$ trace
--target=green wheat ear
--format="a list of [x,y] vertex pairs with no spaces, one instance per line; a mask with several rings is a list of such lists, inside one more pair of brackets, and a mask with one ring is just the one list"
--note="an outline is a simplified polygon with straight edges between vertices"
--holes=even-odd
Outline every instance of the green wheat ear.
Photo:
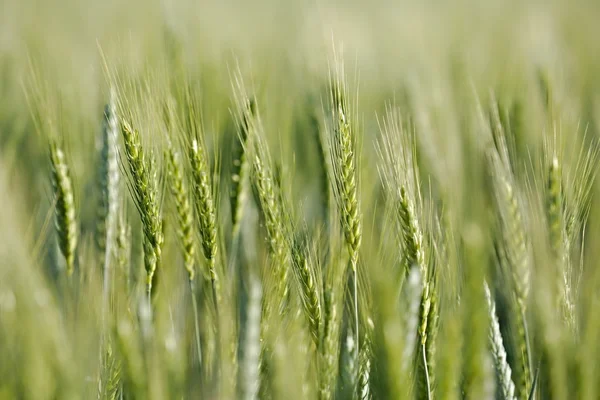
[[275,283],[274,287],[277,291],[277,297],[280,308],[288,301],[289,289],[288,275],[290,259],[290,250],[288,244],[288,234],[284,219],[284,214],[277,187],[274,183],[273,171],[268,162],[268,154],[264,151],[258,151],[258,154],[254,158],[253,166],[257,189],[260,202],[260,207],[264,216],[267,233],[267,237],[272,257],[272,264],[274,269]]
[[314,272],[308,252],[301,243],[296,243],[292,249],[293,268],[300,291],[304,311],[309,325],[310,331],[313,341],[317,347],[320,345],[322,320],[321,305],[315,279]]
[[203,253],[208,263],[208,272],[211,282],[214,302],[216,308],[219,297],[219,279],[216,268],[217,244],[216,212],[214,204],[208,164],[205,151],[203,147],[195,137],[192,141],[189,153],[193,183],[193,189],[194,199],[196,206],[199,229]]
[[563,199],[562,172],[557,156],[553,155],[548,170],[548,178],[546,190],[546,212],[548,224],[550,244],[555,263],[558,269],[559,279],[558,286],[560,289],[560,300],[564,318],[571,329],[575,329],[575,307],[573,302],[573,298],[570,265],[568,257],[568,246]]
[[59,248],[65,260],[66,266],[66,272],[68,276],[72,276],[75,265],[75,253],[77,245],[77,227],[74,200],[73,186],[68,165],[67,165],[64,152],[59,146],[57,142],[53,141],[50,144],[50,158],[52,170],[52,181],[54,194],[55,210],[55,222],[58,238]]
[[178,227],[177,231],[181,242],[184,260],[184,265],[187,272],[189,280],[193,281],[195,277],[195,247],[193,221],[193,213],[190,204],[189,192],[185,183],[183,167],[180,153],[176,151],[172,143],[169,142],[166,152],[167,164],[167,170],[169,178],[171,192],[174,198],[177,217]]
[[335,151],[334,160],[336,167],[335,175],[336,179],[335,185],[336,185],[335,191],[338,195],[338,200],[346,242],[349,248],[351,263],[353,270],[357,268],[358,252],[362,237],[361,218],[358,197],[356,166],[353,135],[350,124],[346,115],[343,104],[334,104],[337,111],[337,115],[334,144]]
[[[349,107],[343,62],[336,59],[335,68],[330,78],[331,88],[330,108],[333,131],[329,138],[328,146],[330,153],[332,169],[331,183],[349,256],[352,275],[352,290],[354,313],[354,325],[352,329],[355,335],[352,359],[357,360],[360,353],[360,326],[358,297],[358,264],[360,248],[362,240],[362,218],[358,188],[357,159],[356,153],[357,143],[357,126],[353,119],[354,116],[348,115]],[[353,376],[353,381],[357,380],[359,376]]]
[[147,159],[142,146],[140,136],[127,121],[122,120],[122,131],[125,147],[125,153],[131,177],[130,188],[134,201],[142,222],[143,236],[144,261],[147,277],[146,286],[148,295],[152,293],[154,276],[161,256],[163,240],[163,222],[160,215],[160,209],[158,197],[158,179],[156,167],[152,153]]

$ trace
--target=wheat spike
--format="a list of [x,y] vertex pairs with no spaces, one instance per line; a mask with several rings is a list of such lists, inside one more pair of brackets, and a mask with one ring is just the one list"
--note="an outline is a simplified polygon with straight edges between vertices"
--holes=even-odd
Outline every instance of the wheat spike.
[[125,146],[125,152],[131,176],[130,189],[143,225],[143,234],[144,262],[147,275],[146,287],[148,294],[152,293],[154,276],[160,259],[163,241],[163,228],[158,197],[158,183],[157,172],[152,155],[147,159],[142,146],[139,134],[127,121],[122,120],[122,130]]
[[77,245],[77,228],[72,179],[71,178],[69,168],[66,162],[65,155],[63,151],[56,142],[52,141],[50,145],[50,158],[52,170],[52,182],[54,191],[55,205],[55,224],[58,236],[58,242],[60,250],[65,260],[67,276],[72,276],[75,266],[75,253]]

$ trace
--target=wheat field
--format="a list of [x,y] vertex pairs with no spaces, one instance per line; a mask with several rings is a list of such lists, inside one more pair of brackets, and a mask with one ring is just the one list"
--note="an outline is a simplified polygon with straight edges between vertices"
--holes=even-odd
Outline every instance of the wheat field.
[[0,399],[597,399],[600,319],[594,308],[599,304],[600,190],[596,178],[600,153],[600,48],[598,44],[600,5],[593,1],[415,1],[133,0],[2,0],[0,10]]

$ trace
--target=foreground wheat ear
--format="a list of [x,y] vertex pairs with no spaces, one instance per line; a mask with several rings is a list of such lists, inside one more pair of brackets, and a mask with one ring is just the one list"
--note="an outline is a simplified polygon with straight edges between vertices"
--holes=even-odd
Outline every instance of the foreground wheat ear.
[[312,338],[317,348],[320,346],[322,318],[321,305],[316,282],[315,284],[314,270],[311,265],[311,259],[305,244],[301,243],[297,240],[292,247],[292,263],[296,278],[300,291],[300,295]]
[[162,222],[158,197],[158,191],[157,172],[152,157],[148,160],[145,155],[139,133],[135,131],[128,121],[122,120],[122,131],[125,147],[125,152],[131,177],[129,187],[142,222],[143,233],[144,263],[147,275],[146,286],[148,295],[152,294],[154,276],[160,259],[163,241]]
[[193,191],[198,220],[199,230],[203,252],[208,264],[208,272],[211,282],[213,299],[215,308],[218,309],[219,291],[219,284],[216,266],[217,256],[217,239],[216,212],[213,197],[213,191],[210,176],[208,162],[204,148],[199,140],[195,138],[192,141],[189,152],[193,182]]
[[77,226],[73,186],[69,168],[66,162],[65,154],[57,142],[51,140],[50,147],[50,158],[52,170],[52,181],[54,194],[55,212],[55,226],[56,226],[59,248],[65,260],[67,276],[71,276],[74,273],[77,242]]
[[[331,114],[333,126],[333,133],[329,145],[331,153],[333,170],[332,184],[346,244],[348,250],[352,274],[354,318],[354,345],[352,359],[357,360],[360,353],[360,345],[358,291],[358,269],[359,252],[362,239],[362,219],[358,189],[356,168],[357,160],[356,154],[357,142],[357,126],[353,120],[354,116],[349,115],[350,109],[343,63],[336,60],[334,75],[331,79]],[[358,376],[353,376],[352,381],[357,382]],[[353,390],[359,390],[355,386]]]

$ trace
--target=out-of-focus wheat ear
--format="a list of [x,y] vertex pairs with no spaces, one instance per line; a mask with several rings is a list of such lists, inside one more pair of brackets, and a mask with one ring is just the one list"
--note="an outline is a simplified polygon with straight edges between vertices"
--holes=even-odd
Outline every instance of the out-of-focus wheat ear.
[[468,340],[463,333],[463,318],[461,310],[455,309],[451,318],[441,325],[440,337],[441,341],[439,362],[436,367],[436,377],[435,398],[444,399],[456,400],[464,398],[464,394],[461,389],[464,358],[464,341]]
[[113,348],[114,344],[108,343],[103,357],[102,372],[98,395],[100,399],[117,400],[122,389],[122,369],[121,360],[115,356],[115,351]]
[[414,359],[413,356],[415,352],[417,342],[421,296],[423,291],[423,287],[420,268],[415,265],[411,268],[403,289],[402,300],[403,324],[404,341],[403,346],[401,368],[405,374]]
[[128,319],[123,319],[117,322],[116,329],[116,347],[123,364],[123,381],[126,393],[133,398],[147,398],[147,382],[144,358],[140,346],[139,335],[135,332],[133,324]]
[[360,347],[356,341],[356,335],[353,329],[353,325],[348,320],[345,325],[341,340],[342,344],[339,363],[340,363],[341,387],[342,397],[353,398],[358,396],[359,362],[359,347]]
[[425,260],[425,255],[423,247],[423,239],[421,230],[415,214],[414,203],[409,197],[405,187],[401,185],[399,194],[398,209],[399,224],[402,232],[403,243],[405,251],[405,256],[404,263],[406,270],[415,265],[419,267],[425,277],[427,273],[427,266]]
[[417,364],[418,379],[417,386],[421,397],[430,399],[432,395],[432,389],[433,385],[432,378],[432,371],[429,370],[430,363],[427,357],[427,343],[430,338],[428,337],[429,327],[429,316],[431,308],[433,286],[431,281],[425,280],[423,284],[423,289],[421,295],[419,315],[418,337],[417,348],[415,353]]
[[562,262],[562,258],[564,255],[564,240],[565,230],[563,217],[562,186],[562,174],[557,155],[553,155],[548,170],[548,178],[546,192],[546,208],[551,246],[553,253],[558,262]]
[[125,284],[128,291],[132,289],[131,264],[131,228],[125,216],[125,212],[121,212],[119,216],[117,224],[116,245],[116,264],[119,272],[123,275]]
[[55,209],[55,223],[57,234],[59,248],[64,258],[66,267],[66,272],[67,276],[72,276],[75,266],[75,261],[77,242],[77,227],[73,185],[68,165],[67,164],[65,154],[62,149],[56,141],[51,141],[50,146],[50,156]]
[[169,142],[166,156],[167,162],[167,173],[168,173],[171,192],[174,198],[177,217],[177,230],[181,243],[185,268],[188,274],[188,280],[193,281],[195,277],[195,247],[193,221],[194,221],[193,212],[190,203],[190,195],[187,188],[184,177],[183,166],[180,153],[175,149],[173,144]]
[[334,398],[337,376],[338,378],[341,322],[341,303],[334,290],[326,289],[324,295],[324,303],[323,336],[321,343],[319,354],[319,400],[329,400]]
[[103,297],[106,306],[109,297],[111,277],[111,262],[117,234],[118,212],[120,200],[120,177],[118,155],[118,120],[116,112],[116,93],[111,90],[109,102],[105,105],[102,128],[102,140],[99,181],[100,187],[100,204],[96,238],[99,249],[104,258],[103,265]]
[[321,305],[318,291],[315,283],[314,268],[311,268],[311,263],[308,251],[301,243],[295,243],[292,249],[293,266],[297,282],[299,286],[299,290],[304,310],[309,326],[310,331],[313,341],[318,348],[320,343],[321,333]]
[[258,398],[259,380],[259,362],[261,350],[261,339],[260,335],[261,329],[262,301],[262,288],[258,278],[250,275],[249,284],[248,301],[246,304],[246,320],[244,332],[242,332],[242,337],[240,351],[241,356],[240,375],[241,382],[239,384],[242,399],[250,400]]
[[313,136],[318,150],[317,154],[319,162],[320,196],[320,200],[322,212],[322,220],[325,224],[325,228],[328,230],[331,196],[329,180],[330,172],[327,155],[327,146],[325,137],[325,133],[321,127],[315,111],[310,114],[310,125],[313,132]]
[[515,386],[512,380],[512,373],[511,368],[508,362],[499,323],[496,312],[496,305],[492,298],[488,284],[484,282],[485,291],[490,317],[490,323],[489,338],[492,351],[493,359],[500,390],[503,399],[510,400],[516,400],[515,395]]
[[515,317],[517,326],[518,354],[519,361],[518,376],[518,387],[519,398],[528,398],[531,387],[531,378],[530,355],[528,331],[526,318],[524,308],[519,306]]
[[546,190],[546,210],[548,225],[550,243],[554,260],[560,276],[559,282],[561,306],[565,320],[571,329],[575,329],[575,314],[572,291],[572,276],[568,259],[568,246],[566,242],[566,231],[563,202],[562,173],[557,155],[553,155],[548,170],[548,178]]
[[520,395],[519,398],[527,398],[530,392],[531,384],[530,350],[529,345],[528,330],[526,317],[527,313],[527,307],[530,284],[530,266],[529,266],[525,234],[523,230],[523,222],[519,205],[512,185],[505,179],[503,185],[508,207],[507,224],[508,253],[511,266],[511,275],[513,279],[517,309],[516,315],[520,360],[520,377],[518,386]]
[[131,177],[129,184],[130,191],[142,222],[143,234],[144,263],[147,275],[146,286],[148,295],[152,294],[154,276],[160,259],[163,241],[163,222],[160,215],[160,206],[158,198],[158,176],[154,158],[151,153],[147,160],[139,134],[127,121],[122,120],[122,131],[125,147],[125,153]]
[[501,162],[496,152],[490,155],[492,161],[496,203],[499,211],[502,233],[502,244],[508,270],[506,272],[512,282],[515,308],[513,313],[517,330],[518,366],[514,372],[516,377],[515,382],[519,399],[526,399],[529,394],[531,386],[531,380],[530,351],[526,316],[530,283],[530,255],[524,228],[524,223],[518,195],[510,177],[510,173],[506,162]]
[[189,152],[189,156],[191,164],[194,200],[196,207],[200,236],[203,252],[208,264],[208,272],[211,282],[211,287],[214,305],[218,314],[218,303],[220,298],[219,287],[219,279],[216,267],[217,255],[217,241],[216,212],[213,199],[213,192],[208,163],[205,150],[199,139],[193,137]]
[[359,371],[358,376],[358,395],[360,400],[368,400],[372,398],[372,394],[370,388],[371,361],[372,353],[372,338],[374,327],[373,321],[368,317],[363,340],[360,349],[358,364]]
[[279,307],[281,311],[288,300],[289,294],[289,281],[288,274],[290,261],[289,234],[287,230],[281,197],[277,187],[274,183],[274,175],[264,143],[260,142],[262,138],[258,137],[252,138],[257,142],[256,151],[257,154],[253,157],[253,170],[257,188],[258,196],[260,200],[260,207],[263,214],[271,256],[271,263],[274,270],[274,287],[276,291],[275,299],[279,299]]
[[195,243],[194,218],[193,211],[190,205],[190,194],[186,185],[184,177],[184,167],[181,160],[181,156],[172,143],[168,140],[167,159],[167,171],[169,178],[171,192],[175,200],[175,205],[177,217],[177,230],[181,245],[184,261],[184,266],[188,274],[188,281],[190,289],[190,295],[193,309],[196,351],[199,365],[202,361],[202,354],[200,340],[200,331],[198,317],[198,308],[196,296],[195,273],[196,275],[195,265],[196,247]]

